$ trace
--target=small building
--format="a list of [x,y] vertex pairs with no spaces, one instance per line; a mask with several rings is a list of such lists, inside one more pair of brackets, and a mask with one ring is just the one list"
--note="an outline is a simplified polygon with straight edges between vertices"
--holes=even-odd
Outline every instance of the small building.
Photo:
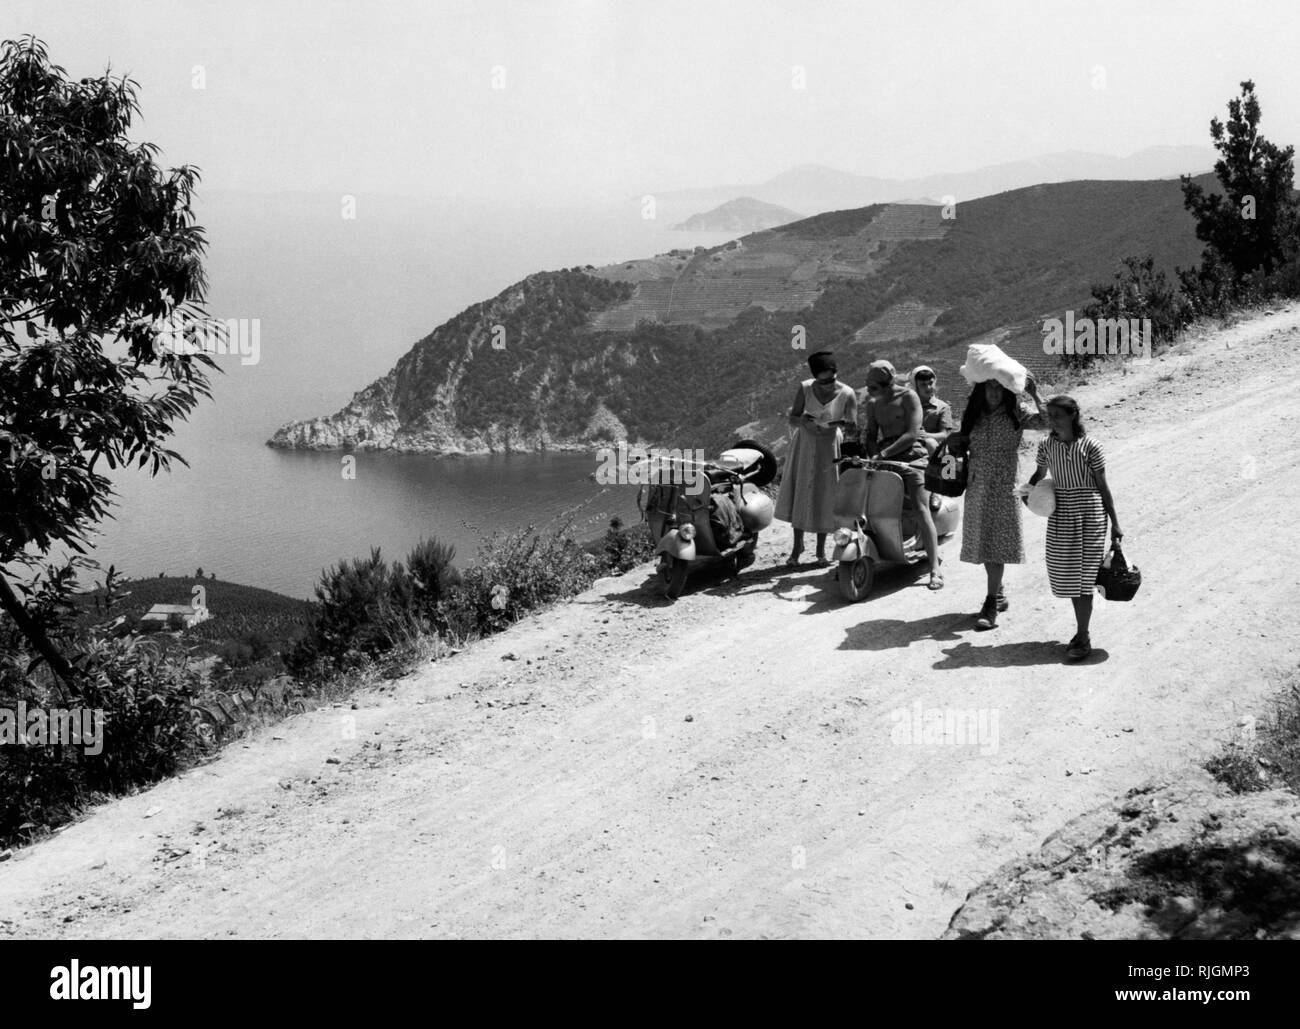
[[147,632],[173,630],[185,630],[209,619],[210,613],[206,607],[194,607],[186,605],[155,604],[140,620],[139,627],[140,631]]

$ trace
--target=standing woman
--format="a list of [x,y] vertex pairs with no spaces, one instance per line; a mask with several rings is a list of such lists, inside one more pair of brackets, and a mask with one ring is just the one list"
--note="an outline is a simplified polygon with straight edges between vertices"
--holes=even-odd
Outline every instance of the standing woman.
[[1023,563],[1024,555],[1021,508],[1014,493],[1018,469],[1018,451],[1024,429],[1046,427],[1046,417],[1032,374],[1026,380],[1026,390],[1037,406],[1037,412],[1020,411],[1016,394],[994,379],[975,383],[962,417],[957,453],[966,448],[968,477],[964,504],[960,561],[985,565],[988,592],[976,620],[976,628],[989,629],[996,627],[998,613],[1010,607],[1003,588],[1004,565]]
[[1055,494],[1055,507],[1048,523],[1046,542],[1047,564],[1053,595],[1072,599],[1077,625],[1076,636],[1068,643],[1067,658],[1082,661],[1092,652],[1089,631],[1097,575],[1106,549],[1107,518],[1110,524],[1110,536],[1117,542],[1123,538],[1105,473],[1105,457],[1100,443],[1086,433],[1076,400],[1062,394],[1047,401],[1047,412],[1052,431],[1039,444],[1036,469],[1030,479],[1031,487],[1050,472]]
[[825,546],[826,535],[835,529],[833,512],[840,442],[845,428],[856,430],[857,406],[856,393],[851,387],[837,380],[837,368],[832,352],[820,351],[809,356],[808,363],[814,377],[800,383],[788,417],[794,436],[788,453],[774,517],[792,523],[794,533],[792,550],[785,564],[797,565],[804,548],[803,533],[816,532],[816,565],[826,567]]

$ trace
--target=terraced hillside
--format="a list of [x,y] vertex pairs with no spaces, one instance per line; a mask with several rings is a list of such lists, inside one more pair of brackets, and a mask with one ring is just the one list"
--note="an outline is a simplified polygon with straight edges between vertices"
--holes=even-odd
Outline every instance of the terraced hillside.
[[595,329],[627,332],[643,320],[720,329],[753,305],[768,311],[795,310],[814,304],[828,280],[846,277],[863,278],[877,271],[901,242],[941,239],[952,222],[942,220],[939,207],[920,205],[878,205],[852,212],[833,212],[776,229],[753,233],[725,245],[709,249],[701,248],[687,256],[681,250],[649,259],[602,267],[591,272],[598,277],[636,284],[630,301],[605,311],[594,319]]

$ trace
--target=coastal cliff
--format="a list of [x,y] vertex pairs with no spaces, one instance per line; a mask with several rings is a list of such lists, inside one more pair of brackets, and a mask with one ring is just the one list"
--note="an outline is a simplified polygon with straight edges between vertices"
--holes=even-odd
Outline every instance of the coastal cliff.
[[620,383],[609,362],[619,363],[613,346],[598,343],[594,352],[575,352],[591,315],[630,296],[632,287],[591,277],[576,271],[534,274],[487,302],[472,306],[434,331],[404,355],[390,372],[354,395],[350,402],[334,415],[287,423],[267,443],[274,448],[318,450],[389,450],[397,452],[442,454],[585,449],[600,442],[627,438],[627,428],[579,372],[605,365],[604,388],[615,391]]

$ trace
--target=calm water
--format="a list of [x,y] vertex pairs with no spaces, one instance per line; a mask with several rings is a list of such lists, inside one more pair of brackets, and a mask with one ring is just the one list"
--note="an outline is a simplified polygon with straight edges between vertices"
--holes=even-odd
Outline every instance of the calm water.
[[359,197],[355,222],[341,219],[337,197],[215,195],[198,212],[208,232],[209,313],[216,317],[261,319],[261,360],[245,367],[236,356],[217,358],[226,374],[214,377],[214,397],[178,428],[173,446],[191,462],[155,479],[135,470],[117,475],[116,519],[103,525],[93,556],[129,575],[190,574],[199,566],[223,579],[306,597],[323,567],[380,546],[388,559],[401,558],[421,536],[435,535],[456,546],[458,564],[471,560],[482,537],[495,530],[550,522],[570,510],[578,531],[596,536],[614,513],[637,518],[633,486],[605,490],[587,477],[596,467],[594,454],[498,455],[440,458],[359,453],[355,481],[342,478],[341,454],[273,451],[263,443],[286,420],[332,413],[391,366],[414,342],[466,306],[490,297],[531,272],[647,256],[676,247],[718,244],[723,235],[670,232],[665,222],[643,222],[634,201],[573,210],[423,204]]

